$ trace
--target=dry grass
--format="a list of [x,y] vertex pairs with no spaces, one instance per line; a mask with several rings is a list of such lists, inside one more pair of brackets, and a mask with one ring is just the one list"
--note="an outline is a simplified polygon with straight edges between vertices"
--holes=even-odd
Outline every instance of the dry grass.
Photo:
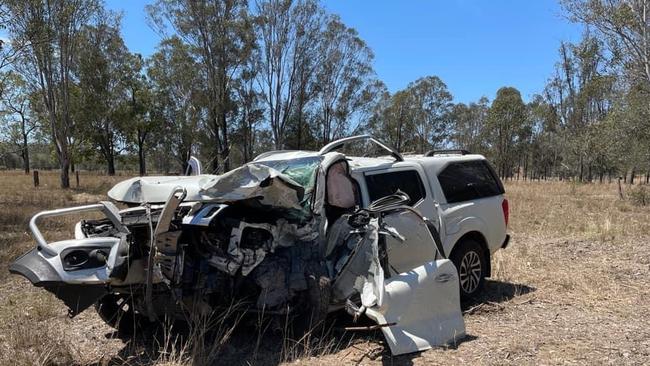
[[[81,188],[62,192],[58,187],[55,173],[41,173],[41,188],[31,187],[31,179],[18,172],[5,172],[0,175],[0,206],[0,221],[0,364],[54,364],[63,365],[156,364],[160,365],[217,364],[479,364],[644,364],[650,363],[650,306],[647,300],[650,296],[650,208],[619,200],[615,185],[582,185],[563,182],[523,182],[506,184],[511,208],[511,232],[513,239],[509,248],[498,253],[493,260],[493,279],[489,281],[483,299],[464,306],[468,338],[454,348],[433,350],[403,357],[391,357],[379,332],[354,336],[339,331],[340,324],[334,322],[326,334],[312,334],[296,341],[289,341],[270,331],[259,333],[255,327],[243,326],[220,336],[217,352],[213,352],[215,343],[177,342],[171,334],[159,340],[145,337],[135,341],[123,341],[90,310],[70,321],[62,304],[46,292],[32,287],[26,280],[6,274],[7,263],[31,246],[32,241],[27,232],[27,221],[31,215],[42,209],[94,202],[102,198],[109,186],[125,177],[111,178],[81,174]],[[55,240],[69,236],[75,217],[46,224],[46,236]],[[196,328],[197,339],[203,338],[200,328]]]

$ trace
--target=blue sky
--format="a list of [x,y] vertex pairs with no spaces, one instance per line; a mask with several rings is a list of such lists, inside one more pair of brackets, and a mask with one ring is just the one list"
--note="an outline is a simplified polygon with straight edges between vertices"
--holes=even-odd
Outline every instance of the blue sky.
[[[558,58],[557,50],[561,41],[578,41],[582,28],[565,20],[560,6],[556,0],[379,0],[326,0],[322,3],[331,12],[339,15],[347,25],[355,28],[375,53],[374,67],[379,78],[385,82],[391,92],[404,88],[410,82],[422,76],[437,75],[446,83],[456,102],[469,102],[477,100],[484,95],[492,99],[501,86],[513,86],[519,89],[526,100],[542,90]],[[106,0],[108,8],[123,11],[123,35],[129,48],[146,56],[154,52],[160,38],[148,27],[144,6],[151,1],[125,0]]]

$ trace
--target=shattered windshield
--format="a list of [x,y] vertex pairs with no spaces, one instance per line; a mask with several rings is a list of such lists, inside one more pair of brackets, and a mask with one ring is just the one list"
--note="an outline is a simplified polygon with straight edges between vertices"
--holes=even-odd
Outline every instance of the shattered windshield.
[[309,210],[313,189],[315,185],[316,173],[317,169],[321,162],[321,156],[313,156],[287,160],[265,161],[255,162],[276,170],[287,176],[300,185],[305,189],[303,198],[301,205],[304,209]]
[[317,168],[321,162],[321,156],[316,156],[312,157],[307,157],[287,160],[265,161],[255,162],[274,169],[289,177],[297,183],[304,187],[307,194],[311,193],[314,186]]

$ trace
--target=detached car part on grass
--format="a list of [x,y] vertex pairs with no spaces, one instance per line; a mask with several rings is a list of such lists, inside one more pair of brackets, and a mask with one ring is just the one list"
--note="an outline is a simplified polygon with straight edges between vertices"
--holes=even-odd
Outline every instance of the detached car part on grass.
[[[317,154],[296,153],[292,159],[274,161],[261,158],[223,175],[198,175],[186,177],[152,177],[134,178],[118,184],[108,192],[111,199],[133,207],[119,211],[112,202],[40,212],[31,219],[29,225],[38,246],[17,259],[10,267],[10,271],[53,293],[67,305],[71,317],[95,304],[101,317],[112,327],[129,327],[141,320],[158,321],[167,318],[186,319],[197,313],[203,315],[221,311],[237,301],[250,304],[249,310],[267,314],[296,315],[316,323],[324,321],[327,312],[344,308],[356,317],[365,314],[380,325],[393,354],[402,354],[453,343],[464,336],[465,330],[460,308],[458,275],[452,263],[444,257],[436,225],[406,205],[410,197],[400,192],[375,201],[366,208],[359,208],[344,155],[333,151],[343,143],[337,142],[327,146]],[[37,222],[42,218],[99,210],[106,218],[95,220],[83,220],[75,226],[75,239],[48,243],[40,232]],[[409,232],[398,232],[390,223],[397,221]],[[398,159],[398,153],[378,143]],[[343,140],[372,139],[366,136]]]

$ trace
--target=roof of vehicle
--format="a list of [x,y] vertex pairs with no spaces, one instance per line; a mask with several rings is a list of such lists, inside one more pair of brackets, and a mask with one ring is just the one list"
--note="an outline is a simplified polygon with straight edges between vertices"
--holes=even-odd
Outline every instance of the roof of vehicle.
[[463,155],[459,154],[442,154],[440,155],[436,155],[429,157],[421,155],[407,155],[404,157],[405,161],[415,162],[420,164],[427,169],[433,169],[436,175],[443,169],[451,162],[457,162],[479,160],[485,160],[485,156],[478,154],[467,154]]
[[[436,175],[451,162],[479,160],[486,160],[482,155],[472,154],[464,150],[433,150],[425,154],[408,154],[404,155],[400,153],[395,149],[376,139],[370,135],[357,135],[348,137],[331,142],[319,150],[321,151],[287,150],[271,151],[258,155],[253,162],[264,161],[289,160],[308,157],[325,156],[329,156],[335,153],[335,151],[346,144],[356,143],[362,141],[370,141],[381,148],[388,153],[388,155],[373,157],[367,157],[345,156],[349,163],[352,170],[363,171],[392,167],[407,166],[414,163],[421,165],[430,172],[433,171]],[[336,153],[336,159],[340,159],[343,155]]]
[[[411,163],[416,163],[421,165],[427,169],[433,169],[436,174],[451,162],[478,160],[485,160],[484,156],[477,154],[467,154],[463,155],[459,154],[450,153],[448,154],[438,154],[429,157],[419,154],[404,155],[404,162],[397,162],[394,157],[388,155],[373,157],[368,157],[346,156],[352,170],[371,170],[385,168],[395,165],[407,166]],[[273,151],[265,153],[257,157],[254,161],[264,161],[287,160],[309,157],[315,157],[320,155],[315,151],[293,150],[281,150],[279,151]]]
[[359,157],[349,156],[347,157],[352,170],[371,170],[385,168],[393,166],[408,166],[414,164],[418,164],[428,170],[432,170],[436,175],[450,163],[453,162],[479,160],[485,160],[484,156],[477,154],[468,154],[464,155],[456,154],[451,154],[437,155],[429,157],[419,154],[417,155],[404,155],[404,161],[400,162],[396,161],[393,157],[389,156],[371,157]]

